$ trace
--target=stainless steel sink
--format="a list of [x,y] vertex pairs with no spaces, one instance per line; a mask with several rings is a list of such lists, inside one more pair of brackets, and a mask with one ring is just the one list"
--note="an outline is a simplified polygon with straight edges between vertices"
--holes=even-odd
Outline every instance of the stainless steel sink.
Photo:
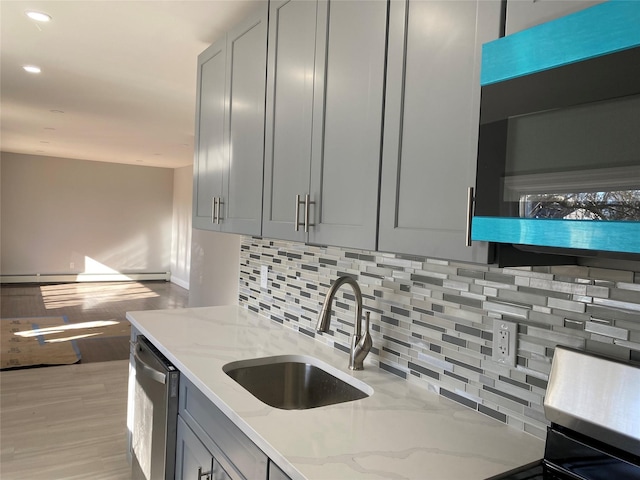
[[234,362],[225,365],[222,370],[230,377],[261,401],[273,407],[288,410],[313,408],[362,399],[371,395],[374,391],[368,385],[312,357],[304,356],[278,356]]

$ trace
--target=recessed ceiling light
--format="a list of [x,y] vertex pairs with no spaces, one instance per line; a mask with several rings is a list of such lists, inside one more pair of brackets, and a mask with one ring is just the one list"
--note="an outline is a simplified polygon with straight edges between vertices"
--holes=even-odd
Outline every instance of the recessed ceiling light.
[[25,12],[27,16],[33,20],[40,22],[48,22],[53,18],[49,15],[41,12],[33,11],[28,11],[26,12]]
[[24,65],[23,68],[26,71],[30,73],[35,73],[33,74],[41,73],[41,68],[34,65]]

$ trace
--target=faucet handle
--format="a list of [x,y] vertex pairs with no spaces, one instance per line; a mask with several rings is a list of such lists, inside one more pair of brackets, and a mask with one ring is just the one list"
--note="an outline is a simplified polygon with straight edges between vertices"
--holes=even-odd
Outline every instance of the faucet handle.
[[369,331],[370,321],[370,311],[365,311],[365,328],[360,337],[354,334],[352,338],[352,346],[350,354],[350,359],[349,368],[352,370],[360,370],[364,369],[363,362],[372,347],[372,339]]

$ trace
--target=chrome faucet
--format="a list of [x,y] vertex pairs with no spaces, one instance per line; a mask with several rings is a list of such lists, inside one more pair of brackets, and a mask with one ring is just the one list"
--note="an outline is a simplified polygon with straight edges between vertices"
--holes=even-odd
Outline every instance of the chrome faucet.
[[341,276],[332,285],[327,293],[318,321],[316,328],[317,332],[327,332],[330,324],[332,303],[336,293],[341,286],[346,283],[350,285],[353,289],[356,301],[356,312],[354,329],[354,333],[351,338],[349,365],[349,369],[354,370],[360,370],[364,369],[363,362],[372,347],[372,340],[369,331],[369,326],[370,322],[369,318],[370,312],[366,312],[364,334],[362,331],[362,295],[358,284],[352,277],[346,276]]

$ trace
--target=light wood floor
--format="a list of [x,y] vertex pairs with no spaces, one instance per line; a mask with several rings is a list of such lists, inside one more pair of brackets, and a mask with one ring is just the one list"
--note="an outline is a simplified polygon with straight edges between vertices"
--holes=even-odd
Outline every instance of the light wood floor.
[[63,480],[78,480],[91,479],[118,480],[131,479],[126,453],[126,416],[128,360],[103,362],[0,372],[0,479],[5,480],[32,479]]
[[[112,337],[103,339],[88,339],[78,342],[83,358],[80,364],[63,366],[0,371],[0,480],[36,479],[53,480],[130,480],[130,469],[126,454],[126,411],[128,367],[129,337]],[[113,319],[125,321],[125,311],[187,307],[188,291],[168,282],[124,282],[118,283],[39,285],[1,285],[1,318],[65,315],[73,322]]]

